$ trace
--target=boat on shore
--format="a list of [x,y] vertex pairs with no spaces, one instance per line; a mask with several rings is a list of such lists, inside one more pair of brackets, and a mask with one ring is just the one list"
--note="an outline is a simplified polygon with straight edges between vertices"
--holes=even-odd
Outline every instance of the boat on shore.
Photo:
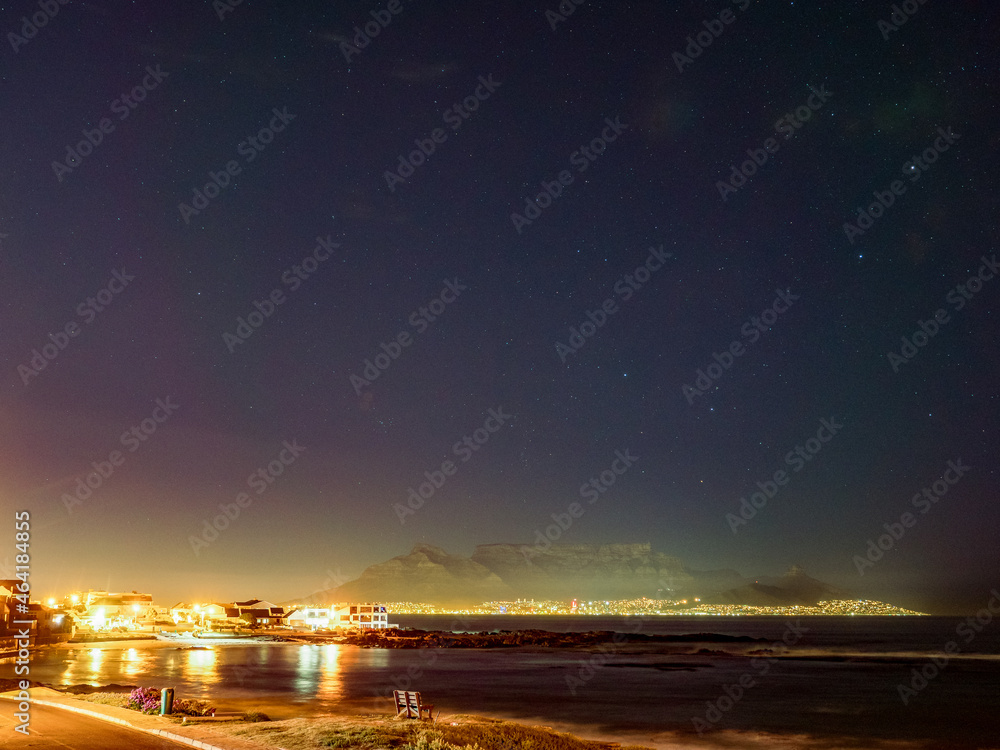
[[268,640],[272,640],[272,637],[264,634],[232,631],[185,631],[181,632],[159,632],[154,634],[156,639],[171,642],[189,643],[199,641],[215,641],[219,642],[244,641],[250,642]]

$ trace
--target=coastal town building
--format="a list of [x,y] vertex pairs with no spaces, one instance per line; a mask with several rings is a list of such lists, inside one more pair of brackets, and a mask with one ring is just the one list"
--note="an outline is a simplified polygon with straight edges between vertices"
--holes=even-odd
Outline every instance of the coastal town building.
[[257,599],[253,599],[243,602],[235,602],[231,605],[226,605],[225,611],[227,617],[230,621],[235,620],[240,624],[255,628],[271,628],[285,625],[287,614],[282,607],[269,602]]
[[168,613],[169,619],[176,625],[189,625],[200,628],[212,629],[231,625],[227,613],[227,605],[216,603],[187,603],[181,602],[170,608]]
[[0,584],[0,653],[8,653],[14,647],[16,634],[27,633],[32,645],[60,642],[67,640],[74,634],[73,621],[60,610],[44,605],[37,601],[26,601],[26,595],[20,591],[20,579],[1,579]]
[[318,629],[326,629],[331,627],[331,607],[302,606],[292,611],[287,618],[287,624],[291,627],[295,628],[315,630]]
[[64,611],[67,616],[72,618],[77,625],[96,631],[107,630],[131,630],[152,626],[157,614],[152,595],[135,591],[115,593],[101,590],[90,590],[86,592],[75,592],[64,599]]
[[16,603],[15,596],[19,591],[18,587],[22,582],[18,579],[0,579],[0,634],[13,629],[13,620],[17,619],[15,614],[16,610]]
[[385,606],[377,603],[367,602],[369,603],[342,605],[332,612],[337,626],[348,628],[371,629],[384,629],[389,627],[387,610]]
[[350,603],[334,604],[326,607],[310,606],[303,606],[296,609],[288,616],[288,624],[293,627],[306,628],[311,630],[340,628],[347,629],[385,629],[393,626],[389,624],[387,607],[383,604],[372,602]]
[[[351,629],[383,629],[399,626],[389,623],[389,606],[379,602],[344,602],[327,605],[280,606],[269,601],[254,598],[244,601],[220,602],[178,602],[171,607],[156,606],[151,594],[139,592],[111,592],[103,590],[88,590],[69,593],[58,604],[55,598],[49,599],[47,608],[34,601],[32,608],[49,629],[77,629],[85,635],[110,632],[176,630],[221,632],[244,629],[266,629],[290,627],[304,630]],[[0,581],[0,631],[13,617],[16,587],[19,581]]]

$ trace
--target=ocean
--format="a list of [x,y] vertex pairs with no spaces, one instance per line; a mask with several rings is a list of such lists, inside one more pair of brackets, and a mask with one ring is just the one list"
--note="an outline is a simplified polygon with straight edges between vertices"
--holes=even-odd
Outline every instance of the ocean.
[[[393,616],[403,627],[473,631],[540,629],[565,632],[598,630],[672,635],[709,634],[698,639],[661,644],[625,644],[614,641],[592,648],[410,649],[365,649],[352,646],[275,643],[211,644],[193,649],[162,641],[68,646],[41,650],[32,656],[31,679],[55,685],[112,683],[175,688],[177,697],[207,699],[220,706],[253,704],[280,718],[319,712],[390,712],[392,689],[418,689],[442,716],[465,713],[506,717],[607,738],[662,747],[969,748],[1000,747],[1000,623],[940,617],[849,617],[839,618],[689,617]],[[716,636],[760,638],[736,642]]]

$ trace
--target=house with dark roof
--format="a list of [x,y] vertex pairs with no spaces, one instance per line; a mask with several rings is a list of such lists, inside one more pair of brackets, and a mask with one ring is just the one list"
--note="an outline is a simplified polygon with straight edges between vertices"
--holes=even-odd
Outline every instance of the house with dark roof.
[[22,582],[18,579],[0,579],[0,633],[10,630],[13,631],[13,620],[18,619],[15,613],[16,605],[19,602],[14,598],[21,593],[19,587]]
[[280,626],[284,626],[288,615],[282,607],[269,602],[257,599],[253,599],[243,602],[235,602],[230,605],[226,605],[226,618],[239,620],[252,627],[262,627],[266,628]]

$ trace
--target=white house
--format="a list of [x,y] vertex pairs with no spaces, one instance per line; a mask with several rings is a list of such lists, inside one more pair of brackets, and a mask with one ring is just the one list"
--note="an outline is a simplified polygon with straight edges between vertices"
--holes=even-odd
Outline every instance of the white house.
[[73,607],[78,613],[80,621],[94,630],[135,629],[151,624],[155,621],[156,611],[151,595],[134,591],[125,593],[112,593],[104,591],[89,591],[85,594],[74,594],[72,599],[80,602]]
[[291,613],[288,617],[287,622],[289,626],[297,628],[304,628],[312,630],[331,627],[331,607],[302,606]]
[[175,625],[189,624],[196,627],[212,629],[213,625],[217,627],[226,627],[230,624],[226,611],[226,605],[215,603],[185,603],[181,602],[170,608],[169,615]]
[[334,627],[369,629],[384,629],[388,627],[388,614],[384,605],[368,602],[370,603],[338,605],[331,607],[331,620]]
[[377,603],[334,604],[328,607],[303,606],[291,613],[288,619],[288,624],[293,627],[306,628],[313,630],[320,628],[367,629],[384,629],[390,626],[388,622],[388,614],[385,606]]

